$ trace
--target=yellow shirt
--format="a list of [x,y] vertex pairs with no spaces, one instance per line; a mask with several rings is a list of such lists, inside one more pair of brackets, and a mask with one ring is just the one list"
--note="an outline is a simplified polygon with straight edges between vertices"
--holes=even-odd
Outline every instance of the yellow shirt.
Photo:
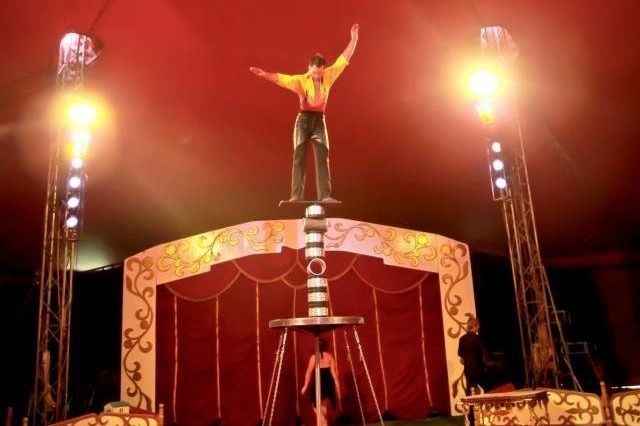
[[[277,84],[283,87],[293,91],[298,94],[300,101],[300,108],[303,110],[317,110],[319,109],[308,104],[315,99],[317,101],[314,87],[314,83],[311,74],[308,72],[304,74],[292,75],[277,73]],[[325,67],[320,87],[321,92],[319,95],[323,100],[321,110],[324,110],[328,97],[330,89],[332,85],[348,64],[347,59],[341,54],[331,66]]]

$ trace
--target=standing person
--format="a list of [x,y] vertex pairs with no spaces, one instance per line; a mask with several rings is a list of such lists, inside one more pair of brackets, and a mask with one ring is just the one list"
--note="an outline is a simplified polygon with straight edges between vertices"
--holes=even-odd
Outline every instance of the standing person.
[[465,389],[466,395],[478,394],[484,383],[486,367],[485,363],[488,359],[488,353],[479,335],[480,323],[478,319],[474,317],[470,317],[467,321],[466,326],[466,332],[459,340],[458,354],[464,367],[463,372],[466,382],[466,387]]
[[290,201],[301,201],[304,195],[306,160],[308,142],[312,143],[314,154],[316,177],[316,187],[318,200],[326,202],[337,201],[331,196],[332,188],[329,167],[329,141],[324,114],[330,90],[333,84],[348,64],[354,52],[358,40],[359,24],[354,24],[350,30],[351,37],[349,43],[343,52],[332,65],[325,67],[326,60],[321,54],[317,53],[309,61],[308,70],[305,74],[289,75],[280,73],[268,72],[256,67],[250,67],[250,71],[257,75],[294,92],[299,96],[299,110],[294,127],[293,140],[294,151],[293,156],[291,195]]
[[[336,400],[340,398],[339,383],[335,360],[334,356],[328,351],[328,345],[326,339],[320,339],[319,346],[320,353],[318,363],[319,361],[320,374],[321,416],[322,424],[317,426],[328,426],[327,418],[329,410],[329,401],[332,405],[332,409],[337,409]],[[300,391],[303,395],[311,384],[310,397],[315,411],[317,409],[316,404],[315,372],[316,358],[315,353],[309,357],[308,366],[306,371],[304,384]],[[314,375],[314,381],[310,380]]]

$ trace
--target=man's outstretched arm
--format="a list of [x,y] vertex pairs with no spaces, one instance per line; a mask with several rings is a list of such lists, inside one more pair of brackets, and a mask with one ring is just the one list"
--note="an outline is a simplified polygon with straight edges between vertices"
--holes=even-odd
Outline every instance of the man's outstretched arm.
[[278,82],[278,77],[277,73],[267,72],[259,68],[255,67],[250,67],[249,70],[256,75],[260,77],[264,78],[269,81],[277,84]]
[[351,28],[350,32],[351,38],[349,42],[342,55],[344,56],[347,61],[351,61],[350,60],[355,50],[357,43],[359,35],[359,24],[355,23]]

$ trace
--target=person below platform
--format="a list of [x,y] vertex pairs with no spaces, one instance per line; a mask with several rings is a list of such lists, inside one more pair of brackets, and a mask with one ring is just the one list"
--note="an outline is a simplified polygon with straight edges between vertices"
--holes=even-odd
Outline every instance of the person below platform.
[[[335,359],[331,352],[328,351],[328,345],[326,339],[320,339],[319,344],[319,357],[318,361],[320,373],[320,380],[321,426],[327,426],[328,422],[329,410],[337,410],[337,403],[340,399],[340,390]],[[316,404],[315,369],[316,363],[316,354],[314,353],[309,358],[307,369],[305,373],[305,379],[303,387],[301,389],[301,394],[305,394],[310,385],[310,394],[311,402],[315,410],[317,409]]]

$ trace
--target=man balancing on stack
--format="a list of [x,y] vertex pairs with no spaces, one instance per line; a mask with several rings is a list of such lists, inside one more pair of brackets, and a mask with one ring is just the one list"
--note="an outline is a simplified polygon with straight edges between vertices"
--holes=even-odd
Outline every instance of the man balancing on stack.
[[258,76],[295,92],[299,98],[300,109],[295,122],[293,138],[294,149],[293,158],[291,196],[289,202],[303,201],[307,148],[310,141],[314,151],[317,193],[317,197],[320,202],[338,202],[332,196],[332,191],[329,167],[329,141],[325,118],[325,111],[330,90],[333,84],[348,64],[354,52],[358,40],[359,24],[354,24],[350,30],[351,37],[349,43],[343,52],[332,65],[325,67],[325,58],[319,54],[315,54],[309,61],[308,70],[305,74],[289,75],[280,73],[268,72],[256,67],[250,67],[250,71]]

